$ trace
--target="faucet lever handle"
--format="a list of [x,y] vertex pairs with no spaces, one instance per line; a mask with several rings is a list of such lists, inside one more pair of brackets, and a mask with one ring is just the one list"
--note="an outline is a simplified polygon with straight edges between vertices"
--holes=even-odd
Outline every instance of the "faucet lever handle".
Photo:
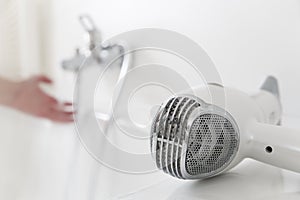
[[90,33],[90,32],[97,31],[97,28],[94,22],[90,16],[88,15],[82,15],[79,17],[79,21],[84,29],[86,31]]
[[91,51],[95,49],[97,46],[101,45],[102,41],[101,33],[100,32],[97,28],[94,22],[90,16],[88,15],[82,15],[79,17],[79,21],[84,29],[84,30],[88,32],[89,36],[89,48]]

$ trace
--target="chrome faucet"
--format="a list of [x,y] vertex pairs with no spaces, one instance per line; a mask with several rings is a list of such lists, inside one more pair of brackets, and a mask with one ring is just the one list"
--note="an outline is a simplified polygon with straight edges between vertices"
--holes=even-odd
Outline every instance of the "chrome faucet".
[[[121,92],[123,84],[124,79],[123,78],[128,71],[130,64],[131,60],[131,56],[128,52],[127,44],[122,41],[117,43],[107,42],[103,42],[100,31],[95,25],[93,21],[89,15],[83,15],[79,17],[80,24],[88,34],[89,38],[88,48],[84,48],[76,49],[76,53],[74,57],[70,59],[62,61],[62,69],[78,73],[77,74],[77,84],[81,86],[75,89],[79,90],[74,92],[77,93],[75,97],[74,101],[76,101],[77,107],[81,114],[91,112],[91,106],[86,102],[84,98],[88,97],[88,92],[89,88],[94,87],[93,81],[98,79],[97,75],[101,71],[105,69],[106,65],[112,61],[113,59],[118,58],[116,64],[108,67],[121,67],[117,70],[119,71],[117,84],[120,86],[118,91],[114,91],[114,97],[118,98]],[[96,112],[96,117],[101,120],[106,121],[110,121],[112,117],[112,110],[108,113]],[[114,108],[115,104],[111,106]]]
[[89,38],[88,48],[77,48],[75,52],[75,56],[71,59],[65,60],[62,63],[62,67],[63,69],[77,72],[87,57],[94,60],[95,61],[100,64],[106,61],[105,59],[107,58],[110,52],[108,51],[111,51],[117,48],[117,50],[121,55],[125,53],[126,48],[124,45],[118,44],[110,44],[107,42],[103,42],[102,39],[101,34],[99,30],[92,19],[89,15],[82,15],[79,17],[79,21],[83,28],[88,34]]
[[95,26],[94,22],[90,16],[88,15],[83,15],[79,17],[79,21],[83,28],[88,34],[89,38],[88,48],[77,48],[74,57],[70,59],[62,61],[62,65],[63,69],[77,72],[82,64],[86,58],[90,56],[96,61],[100,63],[102,59],[101,53],[106,50],[110,47],[109,45],[105,45],[105,47],[102,43],[102,39],[101,34],[97,27]]

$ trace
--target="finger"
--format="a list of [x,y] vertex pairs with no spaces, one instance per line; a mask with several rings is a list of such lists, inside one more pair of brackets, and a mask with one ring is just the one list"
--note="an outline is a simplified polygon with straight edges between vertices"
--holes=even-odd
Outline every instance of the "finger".
[[69,111],[74,113],[74,109],[76,108],[74,108],[72,103],[70,102],[66,102],[62,103],[62,105],[60,109],[65,111]]
[[46,102],[53,106],[57,106],[59,103],[59,101],[53,97],[46,94],[45,93]]
[[73,103],[69,102],[63,102],[63,105],[66,106],[73,106]]
[[41,90],[39,90],[39,94],[37,95],[39,95],[41,100],[41,104],[42,104],[46,107],[50,108],[50,109],[54,108],[59,107],[59,101],[55,98],[49,95]]
[[52,110],[47,117],[49,119],[56,122],[64,123],[73,122],[74,120],[73,116],[73,112],[67,112],[55,110]]
[[34,77],[36,78],[35,79],[37,82],[51,84],[52,82],[52,80],[46,76],[44,75],[38,75]]
[[58,111],[72,112],[73,114],[73,104],[69,102],[63,102],[65,103],[59,102],[55,99],[53,98],[49,99],[51,100],[49,107],[52,107],[50,108]]
[[73,106],[73,103],[69,102],[63,102],[62,105],[67,107],[72,106]]

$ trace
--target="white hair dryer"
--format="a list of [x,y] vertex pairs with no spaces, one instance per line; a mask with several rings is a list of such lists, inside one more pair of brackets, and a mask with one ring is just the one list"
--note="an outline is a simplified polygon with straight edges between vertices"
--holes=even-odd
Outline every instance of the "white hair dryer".
[[151,149],[158,168],[175,177],[183,179],[200,179],[215,176],[232,168],[242,161],[245,158],[250,158],[282,168],[298,172],[300,172],[300,131],[279,126],[282,114],[277,81],[274,77],[268,77],[258,94],[250,96],[240,91],[215,84],[210,84],[205,88],[197,88],[192,91],[173,96],[160,107],[153,121],[151,132]]

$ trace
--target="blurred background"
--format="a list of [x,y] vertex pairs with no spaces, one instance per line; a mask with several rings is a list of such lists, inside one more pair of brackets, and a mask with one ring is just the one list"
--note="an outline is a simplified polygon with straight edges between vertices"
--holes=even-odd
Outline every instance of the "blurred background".
[[[204,48],[215,64],[225,85],[233,86],[248,92],[255,91],[267,75],[274,75],[279,79],[284,112],[285,116],[300,117],[300,97],[299,92],[300,64],[300,0],[249,0],[239,1],[235,0],[225,1],[219,0],[209,1],[189,0],[185,1],[175,0],[109,0],[0,0],[0,75],[6,77],[17,80],[36,74],[45,74],[53,79],[55,83],[48,91],[59,99],[72,99],[74,88],[74,74],[64,71],[61,67],[62,60],[73,56],[76,47],[86,46],[86,42],[82,28],[78,22],[78,16],[82,14],[89,14],[102,32],[104,40],[120,33],[135,29],[152,27],[172,30],[180,33],[192,39]],[[9,200],[20,199],[105,199],[134,191],[147,185],[155,183],[154,175],[130,175],[131,179],[135,180],[135,184],[128,185],[122,175],[111,175],[116,178],[108,178],[108,174],[116,173],[105,168],[100,175],[97,170],[103,167],[92,158],[80,144],[72,124],[66,125],[52,123],[48,121],[34,118],[6,108],[1,107],[0,156],[0,198]]]

